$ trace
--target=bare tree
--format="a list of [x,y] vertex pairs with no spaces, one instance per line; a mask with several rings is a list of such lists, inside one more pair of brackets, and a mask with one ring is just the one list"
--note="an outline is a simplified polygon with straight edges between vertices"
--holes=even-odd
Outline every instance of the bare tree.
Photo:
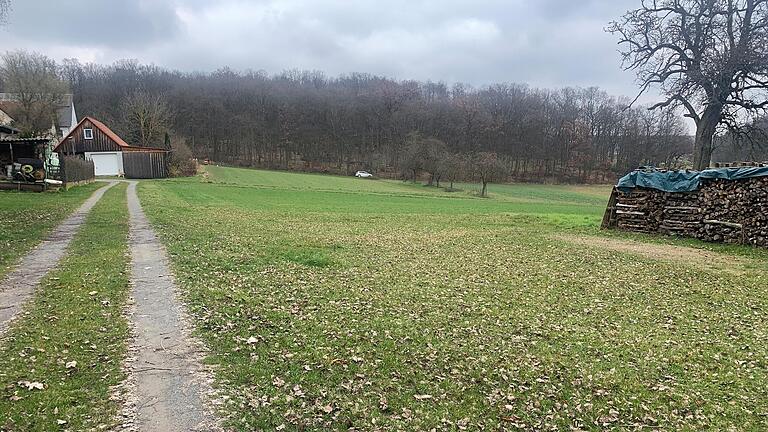
[[474,173],[480,181],[482,186],[481,193],[483,197],[487,196],[487,185],[492,182],[503,180],[507,172],[506,167],[498,157],[497,153],[487,152],[480,152],[473,158],[473,171]]
[[7,23],[7,18],[10,12],[11,6],[11,0],[0,0],[0,25],[3,25]]
[[0,76],[3,82],[5,91],[13,94],[13,102],[10,114],[15,120],[14,125],[26,135],[35,135],[48,132],[55,123],[57,106],[61,104],[64,95],[68,90],[66,84],[58,78],[56,62],[43,54],[20,51],[6,52],[2,57],[2,64],[0,64]]
[[667,98],[650,108],[682,106],[696,124],[694,167],[699,170],[708,167],[711,158],[713,138],[721,125],[737,132],[745,123],[745,116],[763,112],[768,103],[765,99],[765,90],[768,86],[768,0],[642,0],[640,8],[628,12],[618,21],[611,23],[607,30],[619,37],[625,69],[636,71],[641,84],[640,95],[654,87],[659,87]]
[[121,105],[123,115],[122,124],[122,129],[131,140],[139,146],[148,147],[154,146],[160,147],[163,139],[171,124],[171,111],[163,96],[147,92],[142,90],[138,90],[127,96]]
[[442,169],[446,178],[450,183],[449,191],[454,191],[454,183],[466,175],[467,165],[466,156],[459,154],[448,154],[446,158],[442,162]]
[[427,138],[422,141],[422,145],[424,148],[424,162],[423,166],[424,170],[430,175],[428,183],[429,186],[435,185],[436,187],[440,187],[440,181],[444,174],[443,170],[444,166],[443,162],[448,156],[448,152],[446,144],[441,140],[434,138]]
[[416,183],[420,173],[425,169],[425,162],[429,157],[429,151],[422,136],[417,132],[410,132],[406,139],[404,156],[401,162],[404,171],[408,173],[413,183]]

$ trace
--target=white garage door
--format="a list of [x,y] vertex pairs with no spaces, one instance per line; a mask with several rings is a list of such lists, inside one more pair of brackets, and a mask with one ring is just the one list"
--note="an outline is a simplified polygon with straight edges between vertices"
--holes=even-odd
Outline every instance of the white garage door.
[[95,166],[95,176],[114,176],[119,174],[120,168],[120,163],[121,153],[100,153],[98,154],[91,154],[90,157]]

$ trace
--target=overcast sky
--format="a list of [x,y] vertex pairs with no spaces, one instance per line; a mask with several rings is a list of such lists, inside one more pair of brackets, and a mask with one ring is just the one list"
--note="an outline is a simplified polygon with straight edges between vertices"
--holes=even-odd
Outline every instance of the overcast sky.
[[353,72],[367,72],[396,78],[468,83],[479,86],[495,82],[519,82],[542,87],[577,86],[599,86],[614,94],[632,96],[636,91],[633,74],[621,71],[615,38],[602,30],[608,22],[639,4],[639,0],[223,0],[13,0],[9,24],[0,29],[4,49],[28,49],[42,52],[58,60],[73,56],[84,62],[110,63],[123,57],[187,71],[210,71],[226,65],[236,69],[264,70],[272,74],[291,68],[321,70],[331,75]]

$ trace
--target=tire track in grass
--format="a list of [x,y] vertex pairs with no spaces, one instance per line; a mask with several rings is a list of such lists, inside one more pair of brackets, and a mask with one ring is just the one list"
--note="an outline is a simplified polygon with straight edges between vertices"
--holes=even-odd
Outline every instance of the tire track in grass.
[[128,187],[128,203],[130,218],[131,277],[134,306],[131,316],[134,338],[132,349],[135,354],[128,367],[132,404],[125,408],[129,418],[126,422],[130,429],[146,432],[203,431],[218,430],[216,422],[205,405],[204,395],[210,394],[210,379],[200,361],[201,345],[191,338],[184,309],[177,296],[177,289],[169,267],[166,253],[144,214],[136,193],[136,182],[131,182]]
[[739,276],[746,274],[753,268],[759,268],[761,262],[744,257],[729,255],[708,250],[671,244],[651,243],[633,240],[605,237],[568,235],[560,234],[551,237],[552,238],[576,245],[584,246],[624,253],[630,253],[644,258],[678,263],[716,272],[720,271]]
[[55,268],[64,256],[71,242],[84,222],[88,214],[108,189],[117,183],[111,182],[106,186],[102,187],[86,200],[82,206],[60,224],[41,244],[26,255],[12,272],[10,272],[0,284],[0,337],[4,334],[9,324],[22,307],[32,296],[36,287],[40,282],[51,270]]
[[128,261],[127,254],[128,216],[125,201],[125,187],[121,185],[108,191],[94,207],[58,267],[45,279],[9,329],[0,347],[0,429],[9,431],[102,430],[115,426],[120,404],[111,398],[115,386],[122,382],[124,374],[121,368],[129,332],[124,312],[128,294]]

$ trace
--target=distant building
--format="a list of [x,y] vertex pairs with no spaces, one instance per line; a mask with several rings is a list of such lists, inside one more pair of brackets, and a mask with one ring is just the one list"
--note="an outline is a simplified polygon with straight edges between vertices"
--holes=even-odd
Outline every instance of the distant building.
[[0,125],[10,126],[13,121],[13,118],[0,108]]
[[74,127],[78,124],[74,101],[72,94],[65,94],[62,102],[57,109],[57,120],[58,122],[55,126],[58,132],[57,137],[62,138],[70,133]]
[[[51,138],[60,139],[68,134],[78,122],[74,101],[73,94],[64,94],[59,104],[56,108],[56,118],[51,127]],[[13,119],[5,111],[14,106],[18,101],[18,96],[13,93],[0,93],[0,124],[12,125]]]
[[160,178],[167,177],[167,166],[166,162],[168,150],[156,148],[134,146],[130,145],[103,123],[91,117],[86,116],[63,138],[53,151],[63,156],[77,156],[94,162],[95,176],[124,176],[128,178]]
[[[59,166],[59,161],[57,155],[52,151],[55,144],[65,136],[68,135],[77,123],[77,117],[75,108],[74,99],[72,94],[64,94],[56,108],[55,117],[48,133],[42,133],[35,137],[36,142],[47,139],[48,143],[39,147],[40,151],[39,157],[45,161],[46,166]],[[8,113],[18,108],[18,95],[13,93],[0,93],[0,125],[13,126],[14,119]],[[20,132],[14,128],[16,134]]]

